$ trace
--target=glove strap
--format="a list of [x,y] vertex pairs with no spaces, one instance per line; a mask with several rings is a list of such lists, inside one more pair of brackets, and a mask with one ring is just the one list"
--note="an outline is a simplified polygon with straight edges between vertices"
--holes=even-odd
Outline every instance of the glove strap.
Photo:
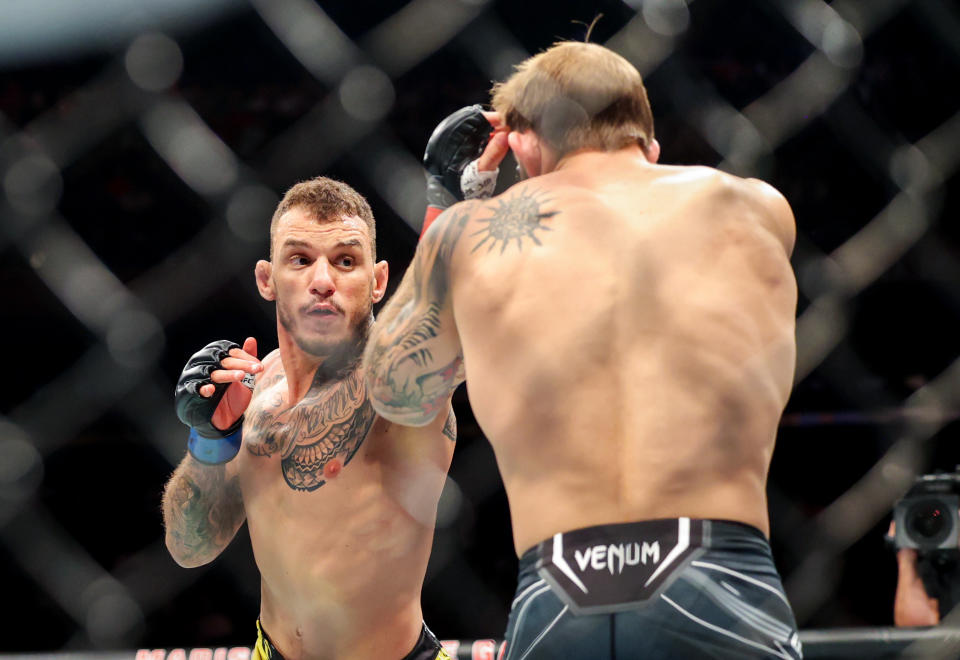
[[199,435],[196,429],[191,427],[187,443],[188,451],[198,462],[208,465],[218,465],[228,462],[238,453],[242,438],[242,427],[229,435],[221,438],[210,438]]

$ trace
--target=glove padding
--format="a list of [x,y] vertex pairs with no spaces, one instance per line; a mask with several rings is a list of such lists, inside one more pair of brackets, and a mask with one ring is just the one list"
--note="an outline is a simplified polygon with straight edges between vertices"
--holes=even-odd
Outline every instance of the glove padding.
[[182,422],[195,430],[198,435],[207,438],[223,438],[231,435],[242,427],[244,417],[242,414],[228,429],[220,430],[212,424],[212,417],[226,391],[232,383],[214,383],[215,391],[211,397],[203,397],[199,392],[200,387],[211,382],[210,375],[213,371],[221,368],[221,360],[228,356],[231,348],[239,348],[239,345],[228,340],[218,340],[211,343],[193,355],[187,362],[178,381],[175,392],[175,403],[177,415]]
[[441,209],[445,209],[464,198],[461,188],[461,175],[469,163],[481,155],[489,140],[492,127],[483,114],[481,106],[476,104],[457,110],[442,121],[434,130],[428,142],[423,159],[424,166],[427,171],[427,185],[426,198],[428,206]]

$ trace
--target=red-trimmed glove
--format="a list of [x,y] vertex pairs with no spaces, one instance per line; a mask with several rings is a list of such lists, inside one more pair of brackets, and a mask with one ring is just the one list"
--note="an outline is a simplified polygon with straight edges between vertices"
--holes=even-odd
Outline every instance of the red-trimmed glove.
[[461,177],[466,167],[480,156],[488,142],[493,128],[484,115],[480,105],[473,105],[459,109],[444,119],[434,130],[428,142],[423,159],[427,181],[426,193],[427,209],[421,233],[421,237],[437,216],[450,206],[465,199],[461,186]]

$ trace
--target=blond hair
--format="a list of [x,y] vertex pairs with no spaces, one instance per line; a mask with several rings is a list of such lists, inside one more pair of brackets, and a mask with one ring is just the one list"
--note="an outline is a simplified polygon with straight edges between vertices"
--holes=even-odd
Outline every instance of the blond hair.
[[615,150],[638,143],[645,151],[654,138],[652,113],[644,85],[637,69],[623,57],[600,45],[580,42],[558,42],[549,49],[522,62],[508,80],[495,84],[491,91],[493,107],[511,130],[522,132],[530,128],[561,155],[581,149]]
[[287,191],[275,210],[271,221],[270,230],[271,260],[273,256],[273,246],[275,229],[278,219],[292,208],[301,207],[311,214],[318,222],[328,222],[337,220],[345,216],[356,216],[363,220],[368,227],[371,241],[372,257],[376,262],[376,225],[371,208],[366,199],[351,187],[343,182],[325,177],[317,177],[296,184]]

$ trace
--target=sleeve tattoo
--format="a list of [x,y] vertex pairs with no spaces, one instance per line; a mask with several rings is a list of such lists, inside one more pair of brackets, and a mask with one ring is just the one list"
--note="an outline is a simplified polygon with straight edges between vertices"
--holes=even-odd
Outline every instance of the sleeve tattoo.
[[508,249],[520,251],[542,245],[541,238],[552,229],[545,222],[559,214],[558,210],[544,210],[552,204],[547,194],[530,188],[524,188],[490,204],[460,203],[439,216],[421,240],[413,261],[391,301],[386,306],[373,330],[365,352],[364,361],[371,401],[381,415],[397,423],[418,426],[428,424],[443,409],[447,398],[464,378],[462,350],[453,320],[449,294],[449,273],[451,257],[465,230],[468,221],[477,213],[478,230],[467,237],[474,240],[471,252],[476,252],[486,245],[486,253],[496,250],[502,256]]
[[163,510],[168,549],[177,562],[185,566],[197,566],[207,563],[216,557],[230,542],[242,523],[245,516],[237,476],[226,478],[226,465],[208,466],[199,464],[188,455],[174,473],[167,485],[163,500]]
[[457,423],[453,408],[451,406],[442,431],[443,434],[452,441],[455,442],[457,438]]
[[378,412],[388,420],[407,425],[421,426],[430,422],[447,407],[447,399],[459,383],[463,381],[462,356],[450,309],[448,273],[451,256],[470,216],[470,204],[453,207],[438,218],[423,237],[412,262],[394,296],[384,309],[371,334],[365,353],[364,362],[371,399]]

